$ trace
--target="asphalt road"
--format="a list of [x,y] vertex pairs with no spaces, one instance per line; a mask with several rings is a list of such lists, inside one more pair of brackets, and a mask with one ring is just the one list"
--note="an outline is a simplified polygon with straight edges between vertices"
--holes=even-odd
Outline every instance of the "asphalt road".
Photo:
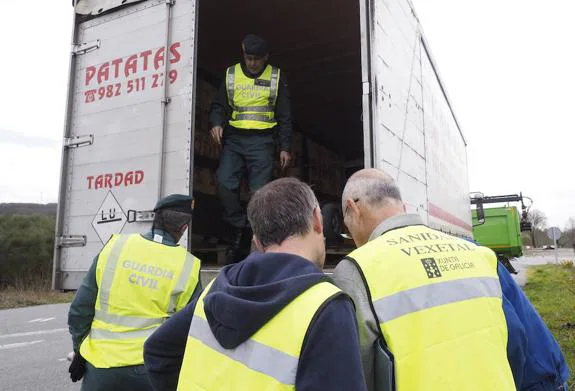
[[0,310],[0,389],[4,391],[27,391],[52,390],[57,391],[80,390],[80,383],[72,383],[67,372],[69,363],[66,359],[67,354],[72,350],[71,339],[66,325],[67,319],[68,304],[48,305],[8,310]]
[[[527,269],[532,266],[547,264],[555,264],[555,254],[554,250],[529,250],[522,256],[510,262],[519,273],[516,275],[512,275],[515,280],[520,286],[524,286],[527,281]],[[557,255],[558,261],[565,260],[570,260],[575,261],[575,255],[572,249],[557,249]]]

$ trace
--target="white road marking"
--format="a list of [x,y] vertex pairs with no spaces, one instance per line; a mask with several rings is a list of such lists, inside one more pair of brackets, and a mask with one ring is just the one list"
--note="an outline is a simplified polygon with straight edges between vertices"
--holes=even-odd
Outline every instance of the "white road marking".
[[53,317],[48,317],[50,318],[39,318],[32,320],[28,321],[28,323],[33,323],[46,322],[51,320],[55,320],[57,318]]
[[10,344],[2,345],[0,345],[0,350],[11,349],[16,348],[23,347],[40,343],[44,342],[46,340],[36,340],[32,341],[24,342]]
[[21,337],[38,335],[47,334],[59,333],[60,332],[68,331],[68,328],[59,328],[57,329],[43,330],[28,332],[10,334],[0,335],[0,339],[5,338]]
[[58,361],[63,362],[63,361],[67,361],[67,358],[61,358],[59,359],[58,360]]

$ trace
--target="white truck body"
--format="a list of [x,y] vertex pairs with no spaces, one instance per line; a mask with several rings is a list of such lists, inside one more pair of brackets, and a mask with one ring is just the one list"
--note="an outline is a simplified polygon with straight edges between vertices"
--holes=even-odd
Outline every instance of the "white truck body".
[[[193,194],[195,107],[197,77],[198,35],[202,38],[202,7],[209,8],[207,0],[156,0],[134,1],[108,0],[82,0],[76,5],[69,83],[54,261],[53,287],[57,289],[76,289],[95,257],[113,233],[145,232],[151,225],[144,212],[151,210],[158,198],[173,193]],[[409,0],[357,0],[357,26],[350,26],[357,34],[358,70],[355,97],[361,110],[362,123],[356,136],[363,147],[362,166],[384,168],[397,179],[409,211],[419,213],[431,227],[462,236],[471,236],[471,217],[468,189],[466,146],[465,141]],[[307,101],[298,97],[303,82],[292,89],[292,101],[298,109]],[[217,36],[203,47],[203,52],[220,52]],[[239,46],[241,28],[229,26],[232,44]],[[328,65],[331,56],[314,49]],[[311,72],[309,61],[300,56],[300,61]],[[185,235],[180,244],[189,247],[189,238]],[[282,52],[287,59],[291,48],[286,46]],[[232,6],[242,7],[239,3],[222,0]],[[128,214],[138,221],[128,223]],[[331,2],[325,0],[323,6],[329,9]],[[264,2],[253,0],[254,8]],[[345,132],[332,126],[334,132]],[[238,49],[227,56],[237,55]]]

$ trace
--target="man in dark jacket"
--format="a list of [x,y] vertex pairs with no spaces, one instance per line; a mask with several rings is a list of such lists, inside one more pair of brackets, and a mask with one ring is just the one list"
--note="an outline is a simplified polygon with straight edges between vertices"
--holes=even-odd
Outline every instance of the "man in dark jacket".
[[254,252],[241,263],[226,266],[199,298],[162,325],[147,341],[144,348],[144,360],[151,382],[156,390],[175,390],[178,384],[185,389],[231,390],[234,383],[242,385],[244,389],[276,389],[280,385],[292,387],[299,391],[342,390],[362,391],[366,389],[359,353],[358,334],[353,306],[349,298],[338,290],[321,271],[325,257],[325,249],[320,209],[312,190],[305,184],[293,178],[284,178],[269,183],[254,194],[248,207],[248,217],[254,230],[254,239],[260,252]]
[[259,36],[247,35],[242,42],[243,59],[239,63],[231,66],[227,69],[218,93],[211,107],[209,120],[212,127],[210,132],[214,141],[222,147],[219,165],[217,172],[217,190],[224,212],[224,219],[233,229],[232,245],[227,253],[228,263],[242,261],[249,253],[252,233],[247,223],[245,211],[240,202],[239,189],[245,170],[247,174],[250,191],[254,192],[272,179],[276,135],[279,140],[280,158],[281,167],[285,168],[291,159],[290,150],[292,131],[290,97],[285,74],[278,68],[268,63],[269,50],[267,42]]

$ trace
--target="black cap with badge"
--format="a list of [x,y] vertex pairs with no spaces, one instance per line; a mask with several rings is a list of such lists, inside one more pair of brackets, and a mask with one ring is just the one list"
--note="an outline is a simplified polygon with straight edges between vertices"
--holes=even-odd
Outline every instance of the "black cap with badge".
[[153,210],[155,212],[162,210],[171,210],[187,214],[192,215],[194,206],[194,198],[188,195],[176,194],[172,194],[161,199],[157,202]]
[[256,35],[248,34],[244,39],[242,43],[243,49],[246,54],[251,55],[262,57],[268,54],[269,50],[268,43],[262,38]]

